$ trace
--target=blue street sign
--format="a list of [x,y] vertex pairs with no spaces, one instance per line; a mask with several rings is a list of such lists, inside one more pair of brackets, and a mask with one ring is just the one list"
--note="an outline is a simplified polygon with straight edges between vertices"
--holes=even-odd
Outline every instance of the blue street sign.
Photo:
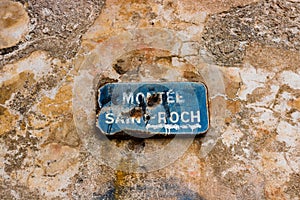
[[164,83],[113,83],[105,85],[99,89],[99,94],[98,103],[100,110],[97,116],[97,125],[104,134],[111,135],[123,131],[128,133],[133,132],[140,132],[148,134],[200,134],[206,132],[209,126],[209,118],[207,94],[207,89],[205,85],[201,83],[185,82],[166,82]]

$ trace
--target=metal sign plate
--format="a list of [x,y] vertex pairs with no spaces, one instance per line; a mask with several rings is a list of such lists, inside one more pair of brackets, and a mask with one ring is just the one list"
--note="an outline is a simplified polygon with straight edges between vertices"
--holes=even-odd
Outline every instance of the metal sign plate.
[[97,125],[104,134],[111,135],[122,131],[129,132],[140,132],[150,134],[200,134],[206,132],[209,126],[209,117],[207,97],[207,89],[205,85],[201,83],[185,82],[168,82],[164,83],[117,83],[107,84],[99,89],[99,94],[98,103],[100,110],[97,116]]

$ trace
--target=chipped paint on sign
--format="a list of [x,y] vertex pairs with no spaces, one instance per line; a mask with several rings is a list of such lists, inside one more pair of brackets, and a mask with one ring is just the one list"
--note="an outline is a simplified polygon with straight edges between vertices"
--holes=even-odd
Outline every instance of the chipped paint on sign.
[[99,97],[98,102],[100,110],[98,116],[97,125],[103,133],[110,135],[123,131],[144,132],[151,134],[197,134],[206,132],[208,128],[209,122],[207,98],[207,90],[204,84],[200,83],[182,82],[176,83],[171,82],[167,83],[117,83],[107,84],[99,89]]

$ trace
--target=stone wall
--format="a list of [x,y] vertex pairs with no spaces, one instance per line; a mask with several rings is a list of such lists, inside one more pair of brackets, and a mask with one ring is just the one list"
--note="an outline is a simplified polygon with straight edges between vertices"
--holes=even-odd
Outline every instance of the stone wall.
[[[295,0],[137,0],[118,1],[114,0],[15,0],[0,0],[0,199],[212,199],[300,199],[300,149],[300,0]],[[207,134],[190,139],[173,137],[152,138],[109,139],[99,137],[95,124],[97,89],[106,83],[115,82],[152,82],[179,81],[203,82],[208,86],[210,118],[210,128]]]

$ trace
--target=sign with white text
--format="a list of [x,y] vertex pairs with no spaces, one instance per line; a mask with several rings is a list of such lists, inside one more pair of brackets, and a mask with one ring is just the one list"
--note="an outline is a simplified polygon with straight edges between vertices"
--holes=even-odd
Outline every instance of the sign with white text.
[[209,126],[209,118],[207,94],[207,89],[205,85],[201,83],[185,82],[166,82],[164,83],[115,83],[107,84],[99,89],[99,94],[98,103],[100,110],[97,116],[97,125],[104,134],[111,135],[121,132],[139,132],[149,134],[200,134],[206,132]]

